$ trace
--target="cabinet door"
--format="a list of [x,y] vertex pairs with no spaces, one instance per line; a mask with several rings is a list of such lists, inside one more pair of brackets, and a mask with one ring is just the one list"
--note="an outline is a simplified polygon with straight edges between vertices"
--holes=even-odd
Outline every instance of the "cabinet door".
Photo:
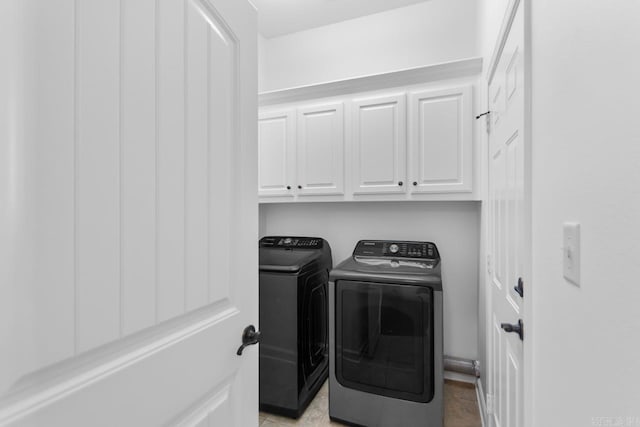
[[259,196],[294,196],[294,171],[295,151],[293,111],[283,111],[279,112],[261,113],[259,118],[258,129],[259,163]]
[[438,193],[451,192],[472,192],[472,90],[470,86],[441,90],[410,93],[410,120],[409,124],[410,140],[409,147],[410,169],[408,177],[413,193],[428,192]]
[[405,193],[406,151],[406,133],[405,94],[401,95],[380,97],[354,101],[352,118],[353,124],[353,194],[388,193]]
[[299,108],[297,115],[297,181],[297,195],[340,195],[344,193],[344,130],[343,103],[334,103],[309,107]]

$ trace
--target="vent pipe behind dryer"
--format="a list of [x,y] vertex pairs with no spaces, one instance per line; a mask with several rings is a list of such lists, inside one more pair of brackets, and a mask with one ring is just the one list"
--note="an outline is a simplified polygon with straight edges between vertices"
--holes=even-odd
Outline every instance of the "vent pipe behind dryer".
[[450,356],[444,355],[444,370],[459,373],[476,377],[480,377],[479,361],[475,360],[472,360]]

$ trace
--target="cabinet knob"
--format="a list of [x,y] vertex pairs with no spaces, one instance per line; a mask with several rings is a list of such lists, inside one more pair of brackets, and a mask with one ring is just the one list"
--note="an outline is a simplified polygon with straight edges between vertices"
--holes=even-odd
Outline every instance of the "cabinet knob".
[[302,186],[300,185],[297,186],[298,189],[302,189]]
[[413,186],[417,186],[417,182],[415,181],[411,184],[413,184]]
[[291,186],[287,186],[286,189],[289,190],[291,189]]
[[403,182],[401,181],[399,181],[398,184],[399,186],[403,186]]

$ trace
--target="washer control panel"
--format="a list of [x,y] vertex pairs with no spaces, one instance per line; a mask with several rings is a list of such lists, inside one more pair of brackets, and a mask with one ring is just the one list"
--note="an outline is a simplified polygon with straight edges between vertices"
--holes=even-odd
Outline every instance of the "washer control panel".
[[439,259],[439,253],[434,243],[429,242],[407,241],[391,241],[369,240],[360,240],[356,246],[353,253],[354,257],[402,258],[425,259]]
[[282,236],[270,236],[264,237],[259,241],[259,247],[264,248],[269,247],[269,248],[298,249],[321,249],[323,246],[323,239],[314,237],[304,237]]

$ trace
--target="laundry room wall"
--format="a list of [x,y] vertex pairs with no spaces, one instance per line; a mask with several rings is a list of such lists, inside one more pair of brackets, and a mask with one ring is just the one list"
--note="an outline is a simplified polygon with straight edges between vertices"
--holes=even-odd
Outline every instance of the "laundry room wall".
[[259,47],[264,56],[259,68],[260,79],[259,91],[268,91],[422,66],[479,56],[477,0],[431,0],[409,6],[345,21],[334,24],[263,40]]
[[[529,342],[533,349],[533,413],[532,426],[640,425],[640,373],[638,366],[640,319],[639,310],[640,240],[640,128],[637,123],[640,112],[640,58],[638,54],[640,47],[640,1],[617,1],[615,5],[593,0],[570,2],[540,0],[531,2],[532,84],[532,184],[533,269],[532,273],[533,323]],[[563,277],[563,222],[580,222],[580,286],[573,285]]]
[[[259,91],[275,90],[458,60],[480,56],[481,41],[478,36],[480,18],[476,0],[431,0],[422,3],[287,35],[267,39],[259,36]],[[442,252],[445,287],[445,351],[447,355],[478,360],[478,280],[480,221],[481,204],[477,202],[433,202],[353,202],[261,204],[260,209],[260,236],[272,234],[316,235],[328,239],[333,249],[334,262],[338,262],[350,255],[356,242],[366,238],[421,240],[434,241]],[[482,141],[478,134],[481,128],[477,125],[473,140]],[[477,96],[475,113],[482,104]],[[476,175],[477,184],[482,188],[482,178]]]
[[267,40],[260,34],[258,34],[258,44],[257,42],[258,48],[258,90],[261,91],[263,86],[265,85],[264,80],[265,72],[265,66],[266,44]]
[[290,235],[323,237],[330,242],[334,265],[350,256],[357,241],[363,239],[381,239],[431,241],[436,243],[441,255],[444,292],[444,354],[476,360],[477,356],[477,300],[479,233],[479,202],[339,202],[329,203],[264,204],[260,206],[261,235]]

